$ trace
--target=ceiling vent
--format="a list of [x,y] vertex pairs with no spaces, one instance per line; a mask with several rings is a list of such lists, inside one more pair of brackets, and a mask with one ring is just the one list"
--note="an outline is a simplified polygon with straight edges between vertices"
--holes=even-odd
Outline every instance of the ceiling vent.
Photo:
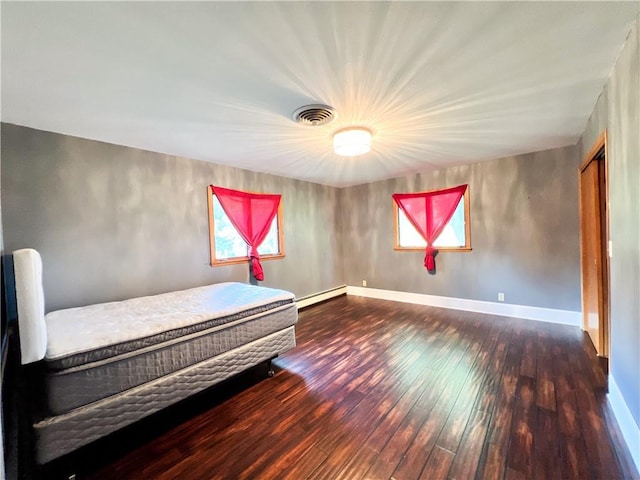
[[293,112],[293,118],[296,122],[304,125],[317,126],[321,126],[329,123],[335,119],[337,115],[334,108],[323,104],[314,104],[308,105],[299,108]]

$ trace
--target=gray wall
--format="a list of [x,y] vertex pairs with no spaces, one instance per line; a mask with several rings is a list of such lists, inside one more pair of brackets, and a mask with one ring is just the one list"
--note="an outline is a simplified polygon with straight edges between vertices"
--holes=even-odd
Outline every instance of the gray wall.
[[640,428],[640,117],[640,16],[619,56],[611,76],[594,110],[579,144],[582,157],[588,152],[600,133],[606,128],[608,136],[608,164],[609,182],[610,238],[613,243],[613,255],[610,262],[611,312],[611,372],[616,381],[637,424]]
[[219,267],[209,267],[209,254],[206,187],[211,183],[239,189],[283,194],[285,248],[286,256],[283,260],[264,261],[265,285],[291,290],[299,297],[343,284],[338,190],[330,187],[129,148],[2,123],[2,200],[6,251],[30,246],[42,252],[44,267],[44,284],[47,310],[158,293],[210,283],[229,281],[249,282],[248,264]]
[[[498,292],[504,292],[506,303],[580,311],[580,272],[577,176],[578,156],[576,147],[567,147],[447,169],[349,188],[341,191],[345,248],[345,268],[345,277],[347,285],[361,285],[363,280],[367,280],[368,287],[496,302]],[[393,250],[394,237],[391,195],[396,192],[411,192],[469,183],[472,252],[442,252],[436,257],[437,275],[429,275],[423,267],[423,252],[399,252]]]

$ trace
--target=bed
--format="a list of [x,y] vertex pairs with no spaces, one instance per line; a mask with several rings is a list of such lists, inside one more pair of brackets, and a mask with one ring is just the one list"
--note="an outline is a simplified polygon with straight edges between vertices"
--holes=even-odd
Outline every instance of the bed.
[[42,263],[39,253],[31,248],[13,251],[20,346],[22,364],[38,364],[37,384],[30,389],[39,400],[33,423],[36,461],[41,465],[205,389],[235,374],[273,358],[295,346],[295,329],[297,310],[293,294],[287,291],[231,282],[211,285],[157,295],[56,311],[45,314],[42,281]]

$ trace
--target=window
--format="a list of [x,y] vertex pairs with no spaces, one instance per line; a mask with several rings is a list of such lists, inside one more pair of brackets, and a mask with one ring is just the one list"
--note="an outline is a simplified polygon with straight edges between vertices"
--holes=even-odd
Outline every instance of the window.
[[[249,261],[249,247],[238,232],[223,209],[217,197],[210,186],[208,192],[209,229],[211,258],[211,266],[225,264],[245,263]],[[258,248],[258,252],[261,260],[280,258],[285,257],[284,250],[282,224],[282,203],[279,204],[278,211],[271,224],[269,232]]]
[[[469,213],[468,188],[460,200],[453,215],[441,233],[434,242],[434,246],[440,251],[471,251]],[[422,251],[426,248],[426,243],[424,239],[409,220],[404,212],[400,209],[395,201],[393,203],[394,212],[395,234],[395,243],[394,248],[397,250],[418,250]]]

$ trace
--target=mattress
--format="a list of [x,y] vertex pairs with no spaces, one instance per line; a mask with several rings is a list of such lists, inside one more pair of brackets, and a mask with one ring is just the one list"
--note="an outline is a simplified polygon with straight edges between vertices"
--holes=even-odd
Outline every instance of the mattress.
[[45,316],[48,333],[45,382],[46,403],[42,408],[41,416],[62,414],[146,383],[293,325],[297,322],[297,310],[292,293],[280,290],[237,283],[223,283],[159,295],[52,312]]
[[47,401],[46,414],[57,415],[133,388],[235,348],[296,324],[297,318],[297,308],[295,304],[286,304],[274,308],[268,311],[246,316],[203,330],[130,352],[61,370],[49,370],[45,377]]
[[45,359],[50,368],[57,369],[67,368],[133,351],[223,324],[288,303],[294,303],[294,295],[287,291],[232,282],[227,282],[157,295],[55,311],[45,315],[48,338]]
[[256,365],[290,349],[295,346],[295,332],[292,326],[165,376],[131,389],[122,393],[74,410],[69,413],[45,419],[34,424],[36,439],[36,458],[39,464],[45,463],[65,454],[203,390],[252,366]]

